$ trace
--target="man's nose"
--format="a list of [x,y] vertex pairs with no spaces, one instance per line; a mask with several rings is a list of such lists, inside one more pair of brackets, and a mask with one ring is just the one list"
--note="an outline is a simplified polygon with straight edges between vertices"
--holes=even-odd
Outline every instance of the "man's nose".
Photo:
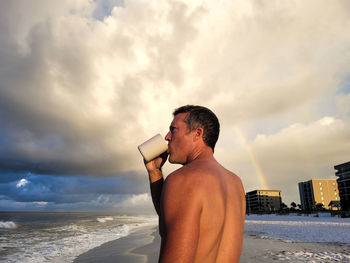
[[171,139],[171,135],[170,130],[165,137],[165,140],[170,141]]

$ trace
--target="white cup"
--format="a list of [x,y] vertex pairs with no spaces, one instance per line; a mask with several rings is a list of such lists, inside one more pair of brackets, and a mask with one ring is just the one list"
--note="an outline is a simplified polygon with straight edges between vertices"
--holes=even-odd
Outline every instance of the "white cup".
[[160,134],[158,134],[146,141],[140,145],[138,147],[139,150],[144,159],[148,162],[152,160],[166,151],[167,151],[168,147],[167,143],[166,142]]

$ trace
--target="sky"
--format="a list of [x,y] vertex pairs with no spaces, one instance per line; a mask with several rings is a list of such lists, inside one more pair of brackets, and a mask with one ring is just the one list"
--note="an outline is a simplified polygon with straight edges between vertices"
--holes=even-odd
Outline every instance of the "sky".
[[[350,2],[346,0],[322,1],[317,0],[303,1],[252,1],[225,0],[219,1],[92,0],[12,1],[0,1],[0,211],[88,211],[153,212],[149,191],[148,178],[137,146],[157,133],[166,134],[175,108],[188,104],[203,105],[213,110],[220,120],[221,131],[214,158],[241,178],[246,192],[258,189],[282,190],[282,201],[288,205],[292,202],[300,203],[297,183],[313,179],[336,179],[334,166],[350,160]],[[165,175],[180,167],[166,162],[163,170]]]

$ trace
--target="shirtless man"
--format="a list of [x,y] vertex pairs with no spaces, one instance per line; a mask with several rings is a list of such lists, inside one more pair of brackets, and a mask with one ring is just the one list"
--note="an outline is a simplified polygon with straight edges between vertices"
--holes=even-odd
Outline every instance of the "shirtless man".
[[[161,246],[159,262],[164,263],[183,263],[188,262],[209,263],[230,263],[239,262],[242,247],[245,212],[245,196],[241,181],[236,175],[227,170],[216,161],[213,156],[214,149],[219,133],[219,122],[214,113],[205,107],[188,105],[176,109],[169,131],[165,138],[168,142],[168,153],[154,159],[146,164],[151,186],[152,201],[159,216],[159,224],[161,239]],[[178,163],[184,165],[169,175],[164,182],[161,169],[169,154],[169,163]]]

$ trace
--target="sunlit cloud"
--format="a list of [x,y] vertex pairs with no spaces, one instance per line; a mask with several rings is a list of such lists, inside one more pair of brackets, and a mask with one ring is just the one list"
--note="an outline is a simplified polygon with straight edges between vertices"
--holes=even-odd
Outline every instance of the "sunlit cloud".
[[29,181],[23,178],[16,184],[17,189],[18,188],[23,187],[27,184],[29,183]]
[[49,203],[48,202],[40,201],[38,202],[34,202],[34,204],[41,206],[45,206]]
[[145,193],[146,194],[132,195],[128,196],[123,200],[119,203],[114,206],[116,209],[121,210],[137,209],[139,211],[151,211],[153,210],[151,198],[149,194]]

